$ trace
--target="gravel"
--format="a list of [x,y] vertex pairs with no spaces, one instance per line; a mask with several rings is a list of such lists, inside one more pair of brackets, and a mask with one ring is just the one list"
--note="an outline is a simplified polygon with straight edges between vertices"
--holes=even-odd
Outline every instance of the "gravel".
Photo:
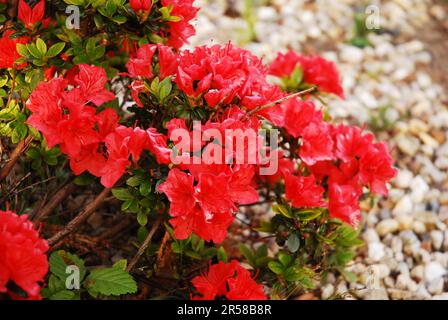
[[[224,15],[228,8],[225,0],[197,0],[202,9],[197,20],[197,33],[190,45],[231,42],[249,49],[267,61],[273,58],[278,50],[284,51],[289,48],[306,53],[318,53],[338,64],[346,96],[345,100],[328,98],[329,111],[336,120],[361,125],[366,124],[369,129],[374,130],[379,139],[388,141],[394,156],[399,173],[389,187],[389,197],[378,201],[372,209],[365,205],[365,220],[362,235],[367,247],[362,249],[349,269],[358,277],[353,284],[340,276],[333,275],[320,287],[320,298],[327,299],[340,295],[348,299],[448,299],[448,175],[448,102],[445,84],[437,77],[430,45],[422,37],[422,28],[427,34],[432,23],[446,24],[448,9],[430,0],[406,0],[378,1],[381,14],[382,32],[367,35],[371,45],[361,49],[347,43],[353,36],[354,13],[359,7],[359,1],[353,0],[338,1],[328,0],[307,1],[297,0],[253,0],[252,16],[255,22],[254,29],[257,38],[251,40],[247,22],[242,16]],[[244,1],[228,1],[234,3],[237,12],[244,13]]]

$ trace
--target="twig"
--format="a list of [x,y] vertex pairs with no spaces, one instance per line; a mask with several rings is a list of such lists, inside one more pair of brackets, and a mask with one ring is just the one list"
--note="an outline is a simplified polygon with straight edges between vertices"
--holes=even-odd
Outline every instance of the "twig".
[[165,248],[170,238],[170,234],[169,234],[168,230],[166,230],[159,249],[157,253],[157,269],[162,268],[164,267],[166,259],[170,256],[165,254],[166,252]]
[[1,168],[0,173],[0,181],[6,178],[10,173],[16,163],[33,139],[30,135],[27,138],[19,142],[18,144],[11,154],[10,157],[9,161]]
[[66,227],[48,240],[48,245],[53,246],[70,234],[81,224],[91,216],[95,211],[104,201],[111,191],[111,188],[106,188],[91,202],[73,219],[68,223]]
[[73,182],[70,182],[64,186],[58,191],[57,191],[44,207],[38,211],[33,219],[34,223],[39,223],[43,219],[49,215],[65,198],[75,190],[76,186]]
[[133,269],[144,252],[149,245],[153,236],[161,224],[162,218],[159,218],[152,227],[148,235],[144,241],[131,261],[127,267],[127,271],[129,272]]
[[283,102],[298,96],[314,91],[317,87],[312,87],[307,89],[306,89],[296,93],[291,94],[282,98],[264,105],[258,107],[247,112],[244,117],[246,118],[258,112],[270,107],[283,103]]
[[9,0],[8,3],[9,3],[9,7],[8,14],[10,18],[12,18],[16,17],[18,9],[18,0]]
[[[23,181],[27,179],[31,174],[31,172],[29,172],[24,176],[23,176],[5,196],[0,200],[0,203],[3,203],[11,194],[15,192],[15,191]],[[17,191],[16,193],[18,193]]]

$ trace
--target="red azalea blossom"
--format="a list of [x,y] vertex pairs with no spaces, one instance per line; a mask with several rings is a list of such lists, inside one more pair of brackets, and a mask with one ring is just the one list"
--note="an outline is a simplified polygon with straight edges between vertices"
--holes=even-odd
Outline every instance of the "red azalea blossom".
[[277,57],[272,63],[270,67],[269,73],[280,78],[291,76],[296,68],[300,67],[303,73],[303,81],[309,85],[317,85],[320,92],[332,93],[342,97],[344,96],[342,87],[341,87],[339,75],[335,64],[319,56],[308,56],[300,55],[295,52],[290,50],[285,54],[279,53]]
[[[39,293],[41,287],[39,282],[42,282],[48,270],[48,262],[45,254],[49,247],[46,241],[39,237],[39,232],[34,229],[33,223],[29,221],[27,215],[18,215],[10,211],[0,211],[0,292],[8,292],[8,284],[12,281],[23,290],[27,295],[27,299],[40,299]],[[19,297],[12,292],[9,292],[13,297]]]
[[229,177],[224,174],[216,175],[205,173],[200,173],[197,185],[194,187],[194,177],[175,168],[170,171],[167,180],[159,186],[159,190],[165,193],[170,201],[170,215],[175,218],[170,220],[175,234],[178,239],[186,239],[193,231],[206,241],[213,241],[218,244],[223,241],[227,233],[227,229],[233,220],[232,212],[234,209],[234,204],[231,196],[229,192]]
[[300,156],[303,161],[308,165],[312,165],[318,161],[329,160],[333,160],[334,158],[333,146],[334,144],[332,137],[330,133],[330,126],[325,123],[318,124],[312,123],[306,127],[303,133],[302,141],[302,145],[300,149]]
[[178,18],[174,21],[168,21],[169,29],[169,35],[167,44],[172,47],[178,49],[185,43],[187,43],[188,38],[195,34],[195,28],[190,24],[191,20],[195,18],[199,8],[193,6],[194,0],[162,0],[161,2],[163,7],[172,7],[170,15]]
[[371,145],[367,152],[361,157],[360,162],[359,174],[361,182],[368,185],[373,193],[386,196],[388,193],[385,183],[395,177],[397,172],[392,166],[393,160],[389,154],[387,145],[384,143],[376,143]]
[[213,300],[218,297],[224,297],[229,300],[266,300],[267,298],[262,285],[256,283],[254,279],[251,276],[249,271],[240,265],[238,261],[233,260],[228,263],[220,262],[210,266],[208,272],[203,275],[195,277],[192,282],[196,289],[200,294],[200,296],[193,296],[192,299],[197,300]]
[[317,125],[323,122],[323,115],[321,111],[316,109],[315,104],[311,101],[304,101],[297,99],[291,99],[282,104],[285,111],[285,115],[284,126],[288,133],[295,138],[302,136],[307,126],[313,123]]
[[146,13],[150,11],[151,9],[153,0],[130,0],[130,4],[133,10],[138,13],[142,12]]
[[147,44],[140,47],[137,51],[136,56],[130,59],[126,65],[129,73],[131,77],[140,77],[150,79],[152,79],[153,76],[151,64],[152,62],[153,56],[158,46],[151,44]]
[[361,194],[360,190],[356,187],[352,185],[345,185],[331,184],[329,188],[329,203],[328,207],[331,217],[338,218],[345,222],[355,227],[360,220],[361,216],[359,204],[359,198]]
[[0,39],[0,67],[5,69],[10,68],[15,68],[19,70],[26,66],[28,64],[25,62],[19,65],[15,64],[16,60],[22,56],[17,52],[16,45],[19,43],[24,44],[28,41],[28,37],[21,37],[12,39],[10,38],[13,34],[13,31],[10,30],[3,33],[3,35]]
[[45,13],[45,0],[40,0],[32,9],[25,0],[19,0],[18,17],[23,23],[27,29],[32,29],[37,21],[42,21]]
[[234,97],[242,99],[247,95],[251,95],[250,86],[257,81],[265,81],[265,68],[260,60],[247,51],[229,44],[225,46],[215,45],[211,47],[202,46],[197,48],[192,52],[187,50],[182,52],[179,57],[179,65],[175,82],[186,95],[195,98],[203,96],[211,108],[222,102],[226,104],[231,102]]
[[304,207],[326,207],[326,203],[323,199],[324,188],[317,184],[315,179],[312,175],[304,177],[305,176],[295,176],[290,174],[285,175],[285,198],[291,202],[292,206],[297,208]]

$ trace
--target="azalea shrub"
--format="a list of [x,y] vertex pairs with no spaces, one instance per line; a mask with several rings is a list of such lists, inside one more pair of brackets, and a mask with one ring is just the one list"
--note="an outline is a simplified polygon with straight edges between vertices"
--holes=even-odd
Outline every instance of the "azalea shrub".
[[336,64],[318,56],[307,56],[291,51],[279,54],[270,64],[231,43],[185,49],[188,38],[195,34],[194,19],[198,10],[190,0],[97,0],[31,1],[0,1],[0,73],[1,194],[0,229],[0,293],[2,297],[28,299],[98,299],[126,295],[138,299],[175,297],[185,299],[285,299],[313,289],[330,271],[352,277],[345,269],[362,243],[358,238],[361,220],[361,203],[368,203],[387,195],[387,183],[396,173],[386,143],[376,141],[372,133],[358,127],[336,122],[329,115],[325,102],[326,95],[344,96]]

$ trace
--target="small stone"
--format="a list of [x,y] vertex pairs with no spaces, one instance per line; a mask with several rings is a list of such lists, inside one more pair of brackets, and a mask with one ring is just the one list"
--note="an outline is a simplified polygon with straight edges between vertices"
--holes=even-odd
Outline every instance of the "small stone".
[[399,224],[399,228],[402,232],[402,230],[407,230],[411,229],[412,224],[413,220],[413,217],[409,215],[400,215],[395,218],[395,219]]
[[401,253],[403,249],[403,244],[402,240],[398,237],[394,237],[391,242],[391,246],[392,250],[396,253]]
[[440,250],[442,246],[444,238],[443,232],[438,230],[432,230],[430,233],[431,242],[435,250]]
[[430,283],[435,279],[443,277],[446,273],[446,270],[440,263],[436,262],[429,262],[425,267],[424,274],[424,278],[427,283]]
[[420,72],[417,75],[417,82],[422,89],[424,89],[430,87],[432,83],[432,81],[428,74]]
[[397,145],[400,150],[404,153],[411,156],[415,155],[418,150],[420,146],[420,142],[417,138],[413,137],[403,136],[405,135],[398,135],[396,139]]
[[411,277],[418,281],[421,281],[424,277],[424,271],[425,269],[423,265],[417,265],[419,266],[415,266],[411,271]]
[[363,50],[353,46],[344,46],[341,51],[340,54],[341,60],[353,64],[357,64],[361,63],[364,57],[364,53]]
[[433,294],[441,294],[443,291],[444,283],[444,279],[441,277],[434,279],[429,283],[427,287],[429,292]]
[[395,206],[392,212],[394,216],[405,215],[409,214],[412,212],[413,208],[413,203],[411,197],[408,195],[406,195],[402,197]]
[[425,196],[428,192],[429,191],[429,187],[425,180],[420,176],[418,176],[413,179],[411,186],[412,191],[411,196],[412,201],[417,204],[422,202]]
[[334,286],[331,284],[325,284],[321,289],[321,295],[322,299],[326,300],[330,298],[333,295],[334,291]]
[[376,230],[380,236],[385,236],[386,234],[393,233],[399,229],[399,224],[396,220],[392,219],[386,219],[379,222],[376,228]]
[[426,227],[424,223],[420,221],[414,221],[412,224],[412,229],[415,233],[420,234],[422,234],[426,232]]
[[363,239],[368,243],[380,242],[380,239],[376,231],[372,228],[368,228],[363,234]]
[[399,170],[397,175],[395,179],[394,180],[395,185],[400,188],[406,188],[410,187],[411,183],[412,183],[413,175],[411,171],[404,169],[403,170]]
[[378,288],[374,289],[363,289],[365,290],[363,296],[361,297],[365,300],[389,300],[389,297],[386,289],[384,288]]
[[368,252],[368,256],[371,261],[376,262],[380,261],[384,256],[385,254],[384,245],[381,243],[372,243],[370,244],[369,245]]

